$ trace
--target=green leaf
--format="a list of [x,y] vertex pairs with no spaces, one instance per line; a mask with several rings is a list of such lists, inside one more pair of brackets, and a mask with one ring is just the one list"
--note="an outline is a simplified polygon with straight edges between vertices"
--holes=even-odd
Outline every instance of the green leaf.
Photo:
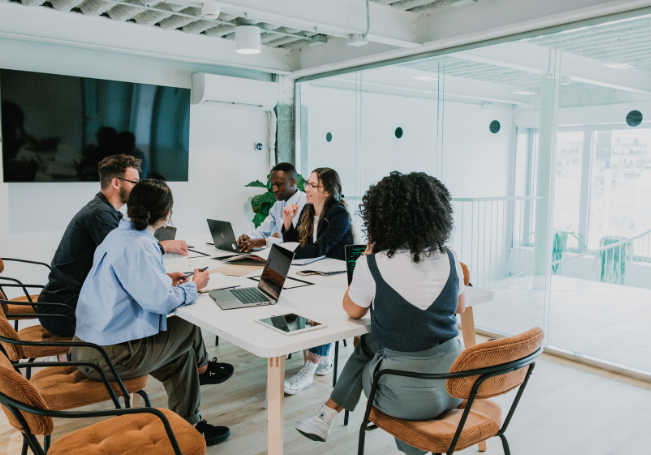
[[258,180],[254,181],[249,183],[250,184],[245,185],[245,187],[253,187],[268,188],[268,186]]
[[251,203],[253,207],[257,206],[264,203],[268,203],[272,205],[276,202],[276,198],[275,197],[272,193],[266,192],[267,193],[260,194],[253,197]]
[[298,174],[297,177],[297,186],[299,190],[304,191],[305,189],[306,180],[304,178],[301,174]]
[[264,220],[268,215],[268,209],[266,214],[263,214],[263,211],[261,210],[254,216],[253,221],[254,225],[256,228],[260,226]]

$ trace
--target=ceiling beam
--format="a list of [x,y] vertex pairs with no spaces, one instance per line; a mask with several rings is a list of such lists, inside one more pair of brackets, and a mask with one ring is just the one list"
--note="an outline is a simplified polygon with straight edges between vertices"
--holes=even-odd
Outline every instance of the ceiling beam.
[[[341,37],[347,37],[354,33],[365,34],[367,29],[366,0],[237,0],[219,1],[207,0],[220,5],[222,11],[262,22],[279,24],[283,26]],[[398,10],[371,2],[370,9],[371,26],[367,39],[372,42],[403,48],[417,48],[421,46],[416,39],[416,30],[417,14]]]
[[49,8],[27,7],[17,4],[0,2],[0,37],[93,49],[185,62],[235,67],[280,74],[289,74],[289,50],[263,47],[261,54],[251,55],[238,54],[235,50],[235,42],[208,36],[187,34],[182,32],[115,21],[102,17],[90,17],[79,14],[60,12]]
[[571,76],[574,81],[633,92],[651,92],[651,77],[648,73],[631,68],[627,69],[615,69],[606,67],[605,63],[594,59],[566,52],[561,52],[560,68],[550,67],[553,57],[549,54],[554,52],[552,49],[527,42],[518,42],[496,46],[492,46],[454,54],[455,58],[478,62],[523,71],[529,73],[544,75],[550,73]]

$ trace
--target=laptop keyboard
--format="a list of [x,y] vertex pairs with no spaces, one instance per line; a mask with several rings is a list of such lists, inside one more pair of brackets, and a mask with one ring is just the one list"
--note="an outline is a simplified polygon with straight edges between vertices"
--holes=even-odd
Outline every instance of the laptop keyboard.
[[257,288],[244,288],[238,289],[231,290],[231,293],[243,303],[246,304],[251,304],[258,303],[267,302],[271,299],[263,293]]

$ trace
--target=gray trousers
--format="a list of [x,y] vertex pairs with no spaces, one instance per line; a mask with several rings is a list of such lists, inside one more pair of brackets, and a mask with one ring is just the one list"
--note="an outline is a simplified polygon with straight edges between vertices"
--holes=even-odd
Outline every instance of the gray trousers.
[[[168,395],[168,407],[192,424],[198,423],[200,419],[199,409],[201,396],[198,369],[208,363],[208,358],[200,328],[178,317],[172,317],[167,319],[167,330],[146,338],[108,346],[103,346],[121,378],[129,379],[149,374],[163,383]],[[89,348],[78,348],[74,347],[70,350],[74,361],[90,361],[98,364],[111,380],[111,373],[103,359],[97,351]],[[94,380],[101,380],[98,373],[85,367],[78,368],[87,377]]]
[[[447,373],[455,359],[462,351],[461,342],[455,338],[428,350],[412,353],[404,353],[383,348],[368,334],[362,336],[352,355],[348,360],[331,395],[331,399],[340,406],[349,411],[354,411],[363,391],[368,398],[371,390],[373,375],[377,366],[381,369],[391,369],[424,373]],[[455,408],[463,401],[447,394],[444,380],[428,380],[395,376],[385,376],[380,382],[374,405],[377,409],[386,414],[397,418],[409,420],[431,420],[448,410]],[[396,439],[396,443],[399,450],[410,455],[420,455],[428,453]]]

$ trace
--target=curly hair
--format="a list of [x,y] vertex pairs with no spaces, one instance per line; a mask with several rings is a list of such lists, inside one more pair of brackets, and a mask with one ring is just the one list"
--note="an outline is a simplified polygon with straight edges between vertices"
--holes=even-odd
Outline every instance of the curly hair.
[[364,226],[363,230],[367,236],[369,243],[373,244],[373,252],[386,251],[389,257],[393,257],[397,249],[409,248],[414,262],[419,263],[433,251],[437,250],[444,252],[444,244],[449,240],[453,225],[451,199],[449,191],[438,179],[421,172],[416,172],[404,175],[398,172],[393,172],[376,184],[371,186],[363,197],[360,212]]

